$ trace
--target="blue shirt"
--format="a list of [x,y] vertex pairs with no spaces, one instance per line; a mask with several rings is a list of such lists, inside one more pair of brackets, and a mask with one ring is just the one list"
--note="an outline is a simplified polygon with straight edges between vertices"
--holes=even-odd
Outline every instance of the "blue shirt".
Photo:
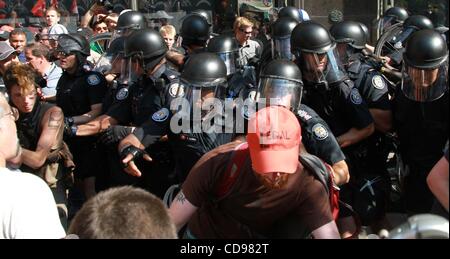
[[45,79],[47,83],[47,87],[43,88],[42,89],[42,93],[47,97],[52,96],[56,96],[56,87],[59,80],[63,72],[61,68],[54,63],[51,63],[51,65],[44,75],[44,79]]

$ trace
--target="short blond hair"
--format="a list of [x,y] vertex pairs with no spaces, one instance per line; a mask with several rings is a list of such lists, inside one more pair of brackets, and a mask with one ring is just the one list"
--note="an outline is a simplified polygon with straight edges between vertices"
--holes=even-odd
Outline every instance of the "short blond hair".
[[172,37],[175,37],[176,33],[176,30],[174,26],[172,25],[166,25],[161,27],[159,32],[160,32],[161,35],[168,35]]
[[233,28],[235,32],[238,29],[248,28],[247,27],[253,28],[254,24],[247,18],[243,17],[239,17],[235,20]]

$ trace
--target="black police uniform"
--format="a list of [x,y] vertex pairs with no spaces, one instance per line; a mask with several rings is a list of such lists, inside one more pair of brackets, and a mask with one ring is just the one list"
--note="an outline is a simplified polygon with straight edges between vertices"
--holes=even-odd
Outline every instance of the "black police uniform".
[[[409,174],[405,180],[405,196],[407,209],[415,213],[424,213],[429,212],[433,203],[433,196],[427,185],[426,178],[431,169],[438,161],[442,157],[445,144],[448,139],[449,121],[449,96],[448,89],[444,96],[432,102],[417,102],[406,98],[400,88],[398,87],[393,103],[394,121],[400,142],[400,150],[404,163],[408,166]],[[448,80],[443,80],[444,84],[448,84]],[[440,76],[445,76],[443,72]]]
[[176,96],[176,92],[178,88],[179,76],[178,72],[169,69],[163,64],[152,77],[140,77],[139,80],[128,88],[123,87],[119,89],[114,97],[115,104],[108,110],[107,114],[117,120],[123,125],[128,125],[139,126],[151,118],[152,114],[158,111],[167,104],[170,105],[171,100]]
[[368,110],[367,105],[361,96],[357,88],[353,88],[353,83],[349,80],[346,80],[330,85],[328,90],[321,86],[316,86],[312,83],[305,81],[304,93],[302,102],[317,112],[318,115],[328,123],[334,135],[338,137],[345,133],[353,127],[359,129],[365,128],[370,125],[373,121],[372,117]]
[[[179,84],[179,73],[170,69],[166,65],[162,65],[155,73],[152,77],[143,76],[134,84],[128,88],[123,87],[118,90],[115,96],[115,102],[107,112],[108,115],[119,121],[120,125],[140,126],[147,121],[151,119],[152,115],[161,109],[165,104],[170,105],[170,103],[176,96]],[[151,191],[161,197],[170,184],[168,176],[173,169],[172,156],[168,143],[157,141],[149,150],[150,155],[155,159],[152,163],[142,162],[137,164],[146,171],[152,172],[150,174],[146,174],[140,179],[129,176],[123,172],[120,162],[120,158],[117,152],[116,146],[107,149],[108,155],[108,164],[111,168],[108,183],[110,186],[114,186],[128,184],[135,184]]]
[[[323,85],[315,86],[309,82],[305,82],[303,102],[319,114],[319,116],[327,122],[334,135],[338,137],[347,132],[352,128],[363,129],[373,123],[373,119],[368,109],[367,105],[361,96],[357,88],[353,87],[353,83],[347,79],[340,82],[335,83],[329,86],[329,91]],[[346,157],[346,161],[352,178],[360,173],[363,168],[359,163],[363,159],[361,150],[365,150],[365,143],[363,142],[342,149]],[[354,193],[349,185],[344,185],[341,189],[341,200],[353,205]],[[350,216],[350,211],[343,208],[340,213],[340,217]]]
[[[390,188],[389,183],[390,181],[386,163],[389,152],[393,149],[392,142],[387,138],[385,134],[376,130],[371,136],[364,141],[365,145],[360,145],[360,156],[358,160],[358,164],[360,168],[359,173],[352,178],[352,183],[359,190],[367,185],[368,181],[374,182],[370,186],[373,191],[362,189],[366,191],[358,194],[359,198],[354,203],[354,208],[358,211],[362,221],[366,226],[383,217]],[[389,98],[389,82],[378,72],[374,66],[374,61],[360,53],[356,53],[349,58],[350,65],[347,70],[349,77],[354,81],[355,85],[368,105],[369,109],[374,109],[386,111],[391,111],[391,104]]]
[[[100,73],[79,69],[76,73],[72,75],[64,71],[57,85],[56,103],[63,111],[65,116],[70,116],[70,117],[82,115],[91,111],[91,105],[97,104],[101,104],[107,89],[107,84],[104,76]],[[67,139],[67,143],[72,151],[74,157],[74,161],[76,165],[75,176],[79,178],[84,178],[95,175],[99,168],[93,169],[91,165],[93,166],[92,159],[99,154],[95,150],[96,137],[76,137],[71,139]],[[97,153],[94,157],[93,153]]]
[[231,142],[235,135],[231,133],[214,133],[216,132],[207,133],[203,132],[199,133],[193,133],[193,128],[191,124],[190,132],[175,133],[171,131],[170,126],[173,115],[171,111],[167,108],[162,108],[161,110],[155,113],[149,121],[143,125],[141,129],[136,130],[135,134],[140,141],[147,147],[157,141],[161,136],[168,135],[174,156],[175,164],[175,170],[178,177],[178,182],[183,182],[191,169],[195,164],[203,155],[221,145]]
[[307,106],[301,103],[300,108],[296,113],[296,116],[300,123],[302,130],[302,142],[308,152],[322,159],[330,165],[332,165],[340,161],[345,160],[345,156],[340,147],[335,137],[329,128],[327,124],[317,113]]

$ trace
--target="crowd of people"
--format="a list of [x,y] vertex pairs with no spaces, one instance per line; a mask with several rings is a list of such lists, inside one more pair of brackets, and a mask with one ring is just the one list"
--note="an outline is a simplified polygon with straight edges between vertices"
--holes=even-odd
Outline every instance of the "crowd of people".
[[[400,23],[403,29],[384,46],[383,56],[376,56],[370,44],[367,26],[357,21],[338,21],[329,29],[310,19],[305,10],[292,7],[283,7],[270,23],[263,26],[250,17],[235,17],[231,31],[217,34],[213,27],[217,21],[207,11],[197,10],[184,16],[179,32],[170,22],[170,16],[163,15],[158,28],[149,28],[145,16],[137,11],[125,10],[120,13],[97,13],[101,6],[95,3],[82,19],[78,31],[70,32],[59,23],[60,15],[54,7],[46,10],[47,24],[30,44],[24,31],[18,28],[11,31],[7,40],[0,42],[0,228],[1,238],[114,238],[328,238],[358,238],[362,226],[371,227],[374,232],[395,227],[385,217],[391,211],[412,215],[431,213],[448,217],[448,37],[424,16],[410,15],[402,8],[388,9],[381,27]],[[89,41],[93,35],[109,35],[97,41]],[[392,200],[393,191],[401,196],[400,200]]]

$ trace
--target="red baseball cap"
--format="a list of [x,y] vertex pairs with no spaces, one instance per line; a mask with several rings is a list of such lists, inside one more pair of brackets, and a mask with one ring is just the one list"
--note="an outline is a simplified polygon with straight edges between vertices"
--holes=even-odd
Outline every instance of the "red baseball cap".
[[278,172],[287,173],[291,174],[296,172],[298,167],[299,147],[301,140],[301,130],[300,125],[296,117],[292,112],[285,108],[280,106],[272,106],[261,109],[257,112],[253,118],[249,121],[247,139],[249,147],[253,170],[258,173],[262,174]]

